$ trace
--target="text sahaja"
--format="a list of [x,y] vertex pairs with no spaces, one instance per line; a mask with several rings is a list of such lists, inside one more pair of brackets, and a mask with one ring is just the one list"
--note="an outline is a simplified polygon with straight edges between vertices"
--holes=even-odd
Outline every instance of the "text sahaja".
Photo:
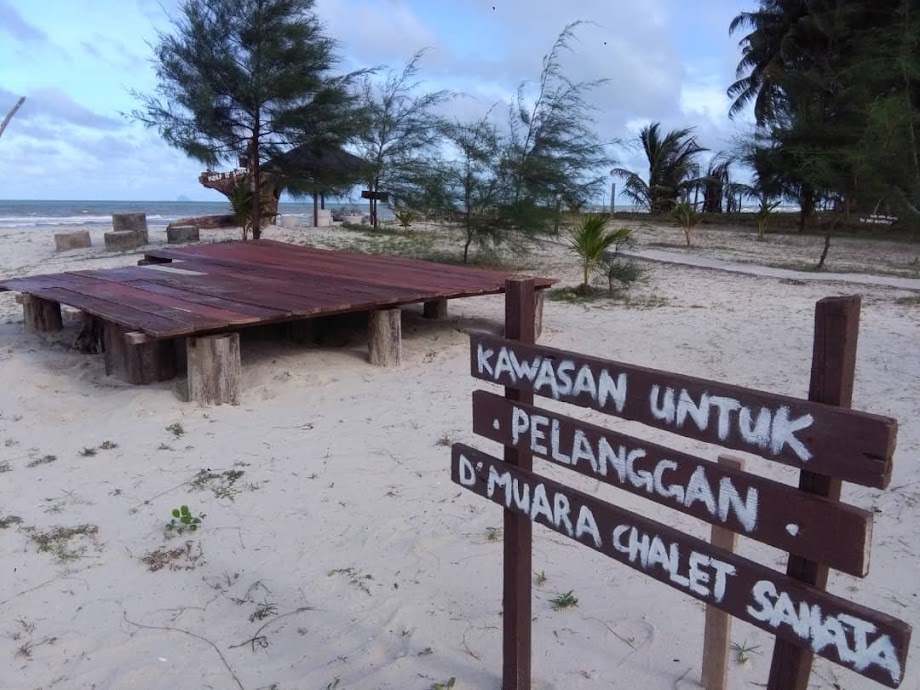
[[[812,453],[795,434],[815,422],[809,413],[793,419],[789,406],[780,406],[774,409],[763,407],[756,411],[734,398],[703,393],[695,401],[687,390],[653,385],[648,392],[649,415],[667,425],[682,429],[689,419],[701,431],[707,431],[712,426],[719,439],[724,442],[734,428],[743,441],[754,448],[777,455],[788,446],[802,462],[812,459]],[[627,400],[628,375],[623,372],[613,375],[605,368],[594,368],[586,363],[578,367],[569,359],[555,359],[541,356],[519,359],[513,349],[503,346],[496,350],[477,345],[476,366],[479,375],[500,383],[505,374],[514,386],[519,382],[528,382],[534,391],[557,400],[563,397],[586,395],[601,409],[622,416]]]

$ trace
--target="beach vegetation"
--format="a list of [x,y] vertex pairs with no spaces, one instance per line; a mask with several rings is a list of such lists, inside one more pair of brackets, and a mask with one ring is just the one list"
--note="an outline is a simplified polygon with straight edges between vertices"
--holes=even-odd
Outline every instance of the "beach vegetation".
[[165,529],[168,534],[181,534],[186,530],[194,532],[198,529],[205,517],[203,514],[196,515],[192,513],[187,505],[183,505],[171,511],[171,518]]
[[638,143],[648,162],[647,179],[643,179],[638,172],[619,167],[612,170],[615,176],[625,180],[622,192],[633,204],[653,214],[670,213],[680,201],[686,199],[690,191],[702,182],[700,175],[699,155],[707,150],[699,144],[692,128],[681,128],[662,133],[660,121],[642,127],[638,137]]
[[[391,195],[397,203],[407,203],[418,209],[420,197],[425,197],[430,178],[430,171],[437,167],[437,148],[441,141],[441,120],[435,110],[453,95],[448,90],[426,91],[418,76],[425,51],[417,51],[400,70],[389,70],[382,75],[364,74],[361,79],[357,102],[365,118],[362,127],[357,130],[355,140],[356,149],[368,165],[368,190],[373,194],[385,192]],[[371,223],[375,230],[379,227],[376,199],[370,199]]]
[[728,88],[732,117],[751,107],[758,128],[746,141],[749,162],[759,177],[775,182],[783,199],[798,205],[800,232],[812,225],[822,208],[830,211],[819,218],[826,238],[816,269],[824,266],[834,231],[854,214],[865,216],[879,212],[914,219],[920,217],[920,151],[918,145],[920,69],[915,50],[920,34],[920,15],[913,0],[881,0],[871,3],[849,0],[832,3],[784,3],[762,0],[756,10],[739,13],[730,24],[730,33],[741,33],[742,57],[737,67],[738,79]]
[[599,114],[590,96],[608,80],[574,81],[563,70],[563,58],[572,48],[580,21],[568,25],[561,31],[549,52],[543,58],[541,70],[535,83],[521,82],[508,110],[507,139],[504,143],[500,167],[500,178],[503,184],[501,201],[497,208],[505,224],[527,231],[544,231],[550,227],[557,228],[562,209],[581,208],[600,195],[607,183],[607,173],[611,160],[606,147],[617,142],[601,140],[594,127]]
[[573,590],[570,591],[560,594],[549,601],[554,611],[557,611],[578,606],[578,599]]
[[[253,237],[258,239],[262,229],[263,164],[298,146],[330,148],[346,143],[364,126],[363,112],[353,97],[354,87],[365,72],[335,73],[339,62],[337,42],[326,33],[314,10],[315,0],[183,0],[168,30],[160,32],[155,43],[153,61],[157,84],[153,93],[132,92],[141,105],[131,113],[134,119],[158,131],[166,142],[209,167],[228,161],[247,169],[246,181],[253,193],[251,223]],[[273,170],[274,174],[293,174],[297,171]]]
[[583,277],[582,288],[586,291],[590,290],[590,276],[603,265],[605,258],[611,248],[616,248],[626,242],[632,233],[627,227],[609,231],[606,229],[608,218],[602,214],[587,214],[578,225],[571,230],[568,238],[570,248],[580,259]]
[[702,220],[702,215],[696,211],[689,202],[683,202],[676,205],[672,212],[672,216],[680,226],[685,236],[686,247],[690,247],[692,243],[692,238],[693,232],[696,226]]

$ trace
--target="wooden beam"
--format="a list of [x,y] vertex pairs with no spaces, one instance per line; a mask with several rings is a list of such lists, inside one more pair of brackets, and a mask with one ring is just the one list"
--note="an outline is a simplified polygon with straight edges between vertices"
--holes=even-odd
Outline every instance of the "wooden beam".
[[125,333],[125,340],[128,345],[141,345],[153,341],[147,334],[136,331],[132,331]]

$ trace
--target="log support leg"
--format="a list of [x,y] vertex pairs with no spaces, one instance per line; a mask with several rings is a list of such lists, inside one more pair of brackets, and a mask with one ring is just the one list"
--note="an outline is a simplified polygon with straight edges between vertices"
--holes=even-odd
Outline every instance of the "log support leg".
[[535,301],[534,308],[534,325],[535,339],[538,341],[542,334],[544,305],[545,297],[545,290],[536,290],[534,297]]
[[401,310],[397,309],[378,310],[370,312],[369,329],[369,360],[371,364],[386,367],[394,367],[399,366],[401,357]]
[[439,320],[447,318],[448,314],[447,300],[437,300],[437,301],[424,302],[423,313],[424,318]]
[[205,405],[216,404],[238,404],[241,378],[240,333],[227,333],[218,335],[188,338],[186,342],[189,400]]
[[127,330],[119,325],[106,322],[103,331],[105,372],[131,384],[144,385],[169,380],[176,376],[175,348],[170,341],[150,341],[139,344],[130,344],[125,337]]
[[80,352],[86,354],[99,354],[104,352],[104,342],[105,322],[86,312],[81,312],[81,329],[74,342],[73,347]]
[[34,332],[53,332],[60,331],[63,327],[61,311],[59,303],[47,300],[30,295],[23,295],[22,303],[23,307],[24,324],[27,331]]

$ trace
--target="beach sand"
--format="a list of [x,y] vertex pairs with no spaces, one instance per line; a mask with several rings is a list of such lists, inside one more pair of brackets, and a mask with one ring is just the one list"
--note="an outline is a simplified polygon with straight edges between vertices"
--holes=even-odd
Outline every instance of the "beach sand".
[[[471,433],[470,392],[484,387],[469,376],[467,331],[501,331],[503,298],[485,297],[451,302],[448,321],[423,321],[418,306],[405,309],[403,367],[383,370],[366,363],[366,343],[340,348],[299,348],[265,339],[243,343],[243,404],[202,409],[179,400],[172,382],[137,388],[104,376],[102,357],[70,351],[75,324],[52,336],[25,334],[14,295],[0,292],[0,518],[4,568],[0,572],[0,688],[264,688],[325,690],[427,689],[456,677],[456,688],[499,688],[501,668],[501,509],[451,483],[449,443],[461,441],[497,455],[499,447]],[[920,623],[920,427],[915,420],[920,404],[920,307],[902,290],[840,284],[805,284],[654,263],[628,302],[546,303],[543,344],[801,397],[807,395],[815,301],[826,296],[859,293],[863,302],[854,407],[900,420],[894,478],[888,491],[846,486],[845,500],[875,513],[871,572],[864,580],[833,573],[830,591],[915,624]],[[603,688],[682,690],[698,687],[704,609],[697,601],[539,526],[534,530],[533,675],[536,689]],[[139,256],[106,254],[99,231],[93,249],[55,255],[50,232],[3,230],[0,277],[133,264]],[[704,524],[540,461],[539,472],[704,538],[709,534]],[[730,688],[765,684],[773,638],[736,620],[731,640],[749,652],[732,654]],[[570,407],[568,413],[715,459],[717,449]],[[549,245],[526,261],[535,272],[577,284],[578,267],[560,246]],[[811,687],[859,689],[879,686],[825,660],[816,661]],[[266,237],[342,246],[361,239],[344,231],[292,231],[272,228]],[[167,536],[171,510],[183,504],[204,517],[199,531]],[[780,552],[741,539],[740,552],[777,568],[786,562]],[[749,457],[748,469],[790,483],[796,481],[793,469]],[[920,641],[916,635],[902,688],[920,689]],[[795,262],[805,250],[795,242],[784,250],[771,238],[770,251]],[[572,590],[578,606],[554,611],[550,600]],[[651,229],[643,237],[679,243],[677,230]],[[202,231],[207,239],[231,239],[235,233]]]

